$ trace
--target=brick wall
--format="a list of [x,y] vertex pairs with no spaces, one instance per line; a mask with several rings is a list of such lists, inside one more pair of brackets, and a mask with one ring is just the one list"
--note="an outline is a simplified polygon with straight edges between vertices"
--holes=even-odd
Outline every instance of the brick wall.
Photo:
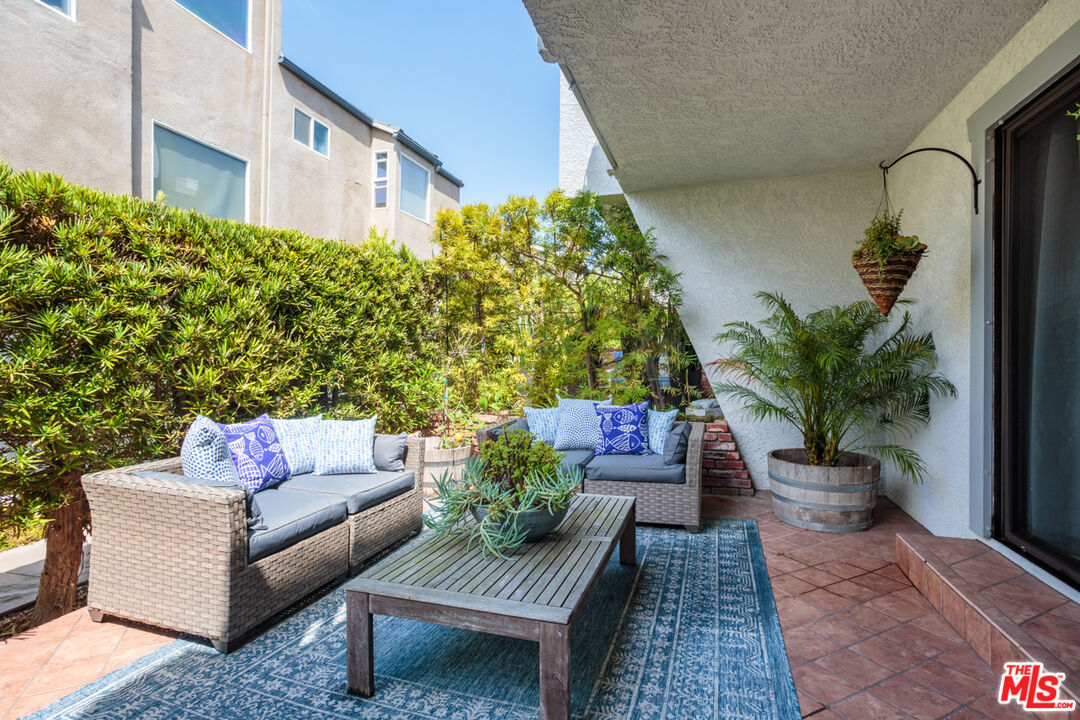
[[702,495],[753,495],[754,492],[749,473],[726,420],[707,420],[704,435],[702,469]]

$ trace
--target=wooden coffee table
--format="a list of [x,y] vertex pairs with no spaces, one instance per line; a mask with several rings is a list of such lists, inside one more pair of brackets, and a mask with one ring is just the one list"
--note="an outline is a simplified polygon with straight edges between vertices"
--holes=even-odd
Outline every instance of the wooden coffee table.
[[520,547],[508,560],[493,556],[484,557],[478,548],[467,549],[467,539],[457,536],[432,543],[429,534],[422,535],[370,568],[346,585],[347,609],[348,691],[368,698],[375,694],[373,652],[372,615],[380,614],[537,641],[540,655],[540,717],[544,720],[567,720],[570,716],[570,648],[572,627],[618,542],[621,564],[635,564],[635,498],[581,494],[575,498],[565,519],[547,539]]

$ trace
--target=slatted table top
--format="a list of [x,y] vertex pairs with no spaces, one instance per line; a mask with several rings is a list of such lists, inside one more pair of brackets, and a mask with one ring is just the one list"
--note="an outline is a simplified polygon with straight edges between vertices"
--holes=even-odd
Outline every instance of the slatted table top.
[[367,570],[346,585],[346,590],[406,600],[415,600],[447,607],[549,622],[569,622],[601,571],[631,514],[635,498],[580,494],[573,501],[564,521],[545,540],[521,546],[507,559],[484,555],[478,547],[468,548],[466,538],[457,536],[433,542],[431,533],[425,533]]

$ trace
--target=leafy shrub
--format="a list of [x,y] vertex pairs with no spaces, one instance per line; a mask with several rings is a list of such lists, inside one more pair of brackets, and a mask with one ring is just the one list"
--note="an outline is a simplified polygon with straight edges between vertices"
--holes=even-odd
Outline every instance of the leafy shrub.
[[534,435],[527,430],[519,429],[507,432],[500,436],[497,441],[485,443],[480,452],[480,457],[484,464],[483,475],[484,479],[497,484],[504,489],[519,491],[533,472],[539,472],[553,475],[561,467],[562,461],[561,454],[554,450],[550,445],[536,440]]
[[[57,176],[29,172],[14,174],[0,163],[0,406],[0,498],[0,526],[29,511],[45,511],[48,541],[64,526],[70,547],[87,522],[79,479],[83,473],[176,454],[185,429],[198,412],[228,422],[263,414],[294,416],[318,412],[342,418],[378,412],[380,431],[410,430],[423,425],[439,398],[436,368],[427,329],[435,305],[428,269],[410,253],[376,237],[361,246],[314,239],[299,233],[221,220],[128,197],[108,195],[67,183]],[[49,601],[43,585],[38,604]]]

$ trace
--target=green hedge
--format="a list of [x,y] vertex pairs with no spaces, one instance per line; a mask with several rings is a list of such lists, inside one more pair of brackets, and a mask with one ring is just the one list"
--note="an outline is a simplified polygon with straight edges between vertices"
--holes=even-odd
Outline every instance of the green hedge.
[[404,431],[421,427],[437,404],[440,390],[428,328],[435,300],[428,268],[407,251],[375,237],[360,246],[314,239],[299,233],[218,220],[142,200],[96,192],[45,174],[14,173],[0,163],[0,441],[9,450],[0,457],[0,523],[24,512],[45,512],[79,496],[78,477],[84,472],[176,454],[185,428],[198,412],[222,421],[243,420],[266,412],[283,417],[322,412],[335,418],[379,413],[379,431]]

